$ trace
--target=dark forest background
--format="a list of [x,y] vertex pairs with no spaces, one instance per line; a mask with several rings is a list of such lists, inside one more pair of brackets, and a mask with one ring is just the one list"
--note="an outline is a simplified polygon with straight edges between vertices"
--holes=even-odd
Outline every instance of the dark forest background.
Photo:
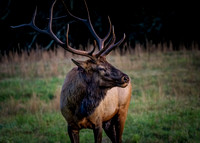
[[[180,44],[184,44],[186,48],[190,49],[190,45],[194,42],[199,44],[200,38],[199,6],[197,3],[190,1],[179,2],[171,1],[135,1],[125,0],[121,1],[109,0],[87,0],[88,5],[92,22],[97,33],[102,37],[108,32],[108,15],[111,19],[112,23],[115,27],[115,31],[117,39],[122,38],[124,32],[126,35],[126,42],[130,43],[132,48],[134,48],[135,43],[140,43],[145,45],[147,41],[151,41],[155,44],[160,43],[172,42],[174,49],[178,50]],[[23,28],[13,29],[9,26],[16,25],[30,22],[36,6],[37,4],[38,10],[36,21],[36,25],[41,28],[46,27],[48,22],[48,12],[53,0],[0,0],[0,17],[1,47],[0,45],[1,54],[4,54],[9,51],[20,51],[22,49],[29,49],[35,47],[36,43],[44,47],[55,47],[54,44],[48,36],[36,33],[35,31],[30,28]],[[81,23],[74,23],[76,22],[70,24],[69,40],[77,49],[79,44],[87,45],[88,41],[92,43],[93,41],[92,37],[87,28]],[[66,5],[74,15],[85,19],[87,15],[83,0],[65,0]],[[71,21],[67,16],[66,18],[53,21],[53,30],[61,40],[65,41],[66,24]],[[67,14],[61,0],[57,0],[53,16],[57,17]]]

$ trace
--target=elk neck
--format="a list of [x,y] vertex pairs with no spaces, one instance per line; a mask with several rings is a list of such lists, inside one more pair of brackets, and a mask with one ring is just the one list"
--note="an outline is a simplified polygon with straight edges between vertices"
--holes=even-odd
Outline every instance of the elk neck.
[[82,100],[80,104],[79,113],[79,119],[81,119],[90,115],[93,113],[100,103],[104,98],[105,97],[108,90],[108,88],[100,88],[98,82],[97,83],[95,75],[81,74],[83,81],[84,79],[85,87],[86,89],[84,90],[85,92]]

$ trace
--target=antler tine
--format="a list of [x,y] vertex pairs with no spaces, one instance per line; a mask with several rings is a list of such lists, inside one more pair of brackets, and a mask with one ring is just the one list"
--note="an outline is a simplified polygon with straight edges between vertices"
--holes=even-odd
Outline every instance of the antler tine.
[[114,31],[114,26],[112,26],[112,36],[108,42],[105,46],[106,48],[110,46],[110,45],[115,43],[116,39],[116,37]]
[[60,41],[54,33],[53,33],[52,29],[52,25],[53,13],[53,9],[55,4],[57,0],[55,0],[53,3],[49,12],[50,18],[49,16],[49,21],[48,25],[47,34],[51,36],[58,44],[63,45],[65,44],[61,41],[61,39]]
[[85,5],[86,7],[88,18],[89,19],[85,21],[88,23],[85,23],[88,27],[90,31],[97,41],[98,43],[99,50],[102,50],[104,48],[104,44],[106,40],[107,40],[110,35],[112,26],[111,21],[109,16],[108,15],[109,26],[109,30],[105,37],[104,38],[100,38],[96,33],[91,22],[89,11],[86,1],[87,0],[84,0]]
[[43,30],[39,28],[35,25],[35,20],[37,12],[37,6],[36,8],[32,18],[31,22],[27,24],[23,24],[16,26],[11,26],[11,28],[18,28],[27,26],[32,28],[36,31],[40,33],[46,34],[48,35],[53,39],[59,44],[63,46],[64,45],[65,45],[61,40],[57,38],[57,36],[53,33],[52,28],[52,22],[53,12],[53,8],[56,2],[56,0],[55,0],[52,5],[50,11],[50,16],[48,25],[48,29],[47,30]]
[[87,4],[85,0],[84,1],[87,13],[87,19],[83,19],[76,16],[71,13],[68,9],[63,0],[62,1],[66,9],[68,14],[73,18],[82,22],[86,25],[93,36],[96,40],[97,41],[99,50],[103,49],[104,48],[104,44],[105,42],[108,38],[111,32],[111,29],[112,25],[109,17],[108,16],[109,25],[110,27],[108,32],[104,38],[100,38],[95,31],[91,22],[90,16]]
[[93,56],[92,55],[93,51],[94,53],[95,48],[94,48],[89,52],[78,50],[77,50],[73,48],[69,45],[68,37],[69,29],[69,24],[67,25],[66,40],[66,47],[64,47],[64,49],[72,53],[79,55],[85,56],[90,58],[94,60],[95,60]]
[[57,0],[55,0],[52,4],[51,9],[50,7],[49,16],[50,14],[49,19],[48,26],[47,30],[43,30],[39,28],[35,25],[35,19],[37,12],[37,6],[36,8],[32,18],[31,22],[27,24],[23,24],[16,26],[11,26],[11,28],[18,28],[27,26],[32,28],[36,31],[40,33],[46,34],[48,35],[60,45],[66,50],[78,55],[80,55],[88,57],[92,59],[94,59],[93,55],[92,57],[92,53],[93,53],[95,49],[94,50],[95,46],[91,51],[88,52],[74,49],[70,47],[68,43],[68,39],[69,25],[68,26],[66,36],[66,40],[67,44],[63,42],[59,39],[58,38],[53,32],[52,29],[53,11],[54,6]]
[[[104,42],[107,40],[110,35],[110,34],[112,30],[112,26],[111,21],[109,16],[108,15],[109,26],[109,30],[107,34],[103,39]],[[106,46],[105,45],[105,47],[106,47]]]
[[116,37],[114,31],[114,26],[112,26],[112,36],[108,42],[103,49],[102,49],[94,56],[98,58],[99,56],[111,46],[115,43]]
[[121,44],[124,40],[126,36],[125,33],[124,34],[123,38],[116,43],[115,44],[111,44],[101,55],[101,56],[105,56],[109,54],[113,49]]
[[18,28],[27,26],[32,28],[38,32],[41,33],[46,34],[53,38],[58,44],[63,45],[64,45],[64,43],[56,37],[56,36],[53,32],[51,26],[52,28],[52,22],[53,12],[53,8],[55,4],[56,0],[55,0],[52,5],[51,9],[50,10],[50,15],[48,27],[48,30],[43,30],[39,28],[35,25],[35,20],[37,12],[37,8],[36,6],[35,11],[32,18],[31,22],[27,24],[23,24],[16,26],[11,26],[11,28]]

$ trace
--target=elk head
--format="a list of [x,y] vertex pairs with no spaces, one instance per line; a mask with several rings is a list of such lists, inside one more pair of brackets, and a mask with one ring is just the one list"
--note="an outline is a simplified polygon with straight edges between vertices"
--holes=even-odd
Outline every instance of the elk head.
[[65,43],[60,40],[53,32],[52,30],[53,10],[56,0],[55,0],[52,5],[50,9],[48,26],[47,30],[45,30],[38,28],[35,24],[35,19],[37,12],[37,8],[36,8],[31,22],[27,24],[23,24],[16,26],[10,26],[13,28],[17,28],[21,27],[28,26],[32,28],[40,33],[43,33],[48,35],[54,40],[62,47],[66,50],[74,54],[80,55],[83,56],[90,58],[89,59],[85,61],[77,61],[73,59],[71,60],[78,66],[78,70],[85,76],[87,81],[89,82],[92,80],[100,86],[98,87],[107,88],[111,88],[115,86],[124,87],[128,85],[129,81],[129,77],[125,74],[119,70],[117,69],[108,62],[107,63],[106,57],[114,48],[118,46],[123,42],[125,38],[125,33],[122,39],[115,43],[116,39],[114,31],[114,26],[112,26],[111,22],[109,17],[108,16],[109,26],[109,30],[105,37],[104,38],[100,38],[96,33],[91,22],[88,8],[86,3],[85,0],[84,0],[87,12],[87,19],[83,19],[73,15],[69,11],[63,1],[62,1],[65,7],[69,17],[70,15],[75,21],[79,21],[84,23],[88,28],[91,33],[94,37],[97,42],[98,47],[99,51],[95,54],[94,53],[96,45],[96,43],[91,51],[84,51],[75,49],[70,46],[68,41],[69,25],[68,23],[67,28],[66,37],[66,41]]
[[85,81],[89,83],[89,82],[92,83],[94,82],[98,87],[103,88],[111,88],[115,86],[124,87],[125,87],[128,85],[129,81],[129,77],[125,74],[119,70],[117,69],[108,62],[104,56],[100,56],[99,58],[95,60],[96,61],[90,59],[85,61],[76,61],[72,59],[73,62],[78,66],[78,70],[80,71],[83,76],[85,76]]

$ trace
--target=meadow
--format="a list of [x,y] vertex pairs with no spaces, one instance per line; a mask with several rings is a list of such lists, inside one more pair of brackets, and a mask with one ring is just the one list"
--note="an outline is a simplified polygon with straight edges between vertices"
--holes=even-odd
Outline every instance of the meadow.
[[[184,47],[179,51],[173,51],[168,45],[157,45],[149,44],[146,51],[141,44],[137,44],[135,49],[121,54],[117,51],[114,51],[107,57],[108,61],[124,72],[128,74],[131,79],[133,87],[132,96],[125,127],[123,135],[123,143],[156,143],[170,142],[174,143],[183,142],[195,143],[200,141],[200,51],[196,49],[199,47],[195,46],[188,51]],[[60,48],[55,51],[46,51],[38,49],[30,51],[29,55],[23,51],[21,55],[10,53],[10,55],[1,57],[0,66],[0,142],[5,143],[19,143],[23,142],[34,143],[49,143],[70,142],[67,133],[67,124],[60,112],[59,108],[60,92],[65,77],[68,71],[74,66],[70,58],[80,59],[81,57],[72,55]],[[85,129],[80,132],[80,139],[81,143],[94,143],[92,130]],[[104,132],[103,137],[103,143],[111,143]]]

